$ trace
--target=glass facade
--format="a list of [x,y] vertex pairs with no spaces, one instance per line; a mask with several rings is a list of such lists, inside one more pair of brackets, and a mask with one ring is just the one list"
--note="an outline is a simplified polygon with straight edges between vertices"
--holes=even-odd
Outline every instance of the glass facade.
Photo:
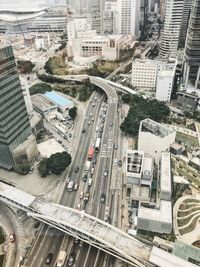
[[193,80],[195,80],[197,76],[198,71],[200,64],[200,0],[193,0],[189,24],[185,49],[185,59],[190,68],[189,78]]
[[14,162],[12,152],[17,146],[25,141],[31,133],[30,124],[21,87],[19,78],[17,72],[16,65],[13,53],[12,47],[10,46],[8,47],[0,48],[0,166],[10,169],[14,166]]

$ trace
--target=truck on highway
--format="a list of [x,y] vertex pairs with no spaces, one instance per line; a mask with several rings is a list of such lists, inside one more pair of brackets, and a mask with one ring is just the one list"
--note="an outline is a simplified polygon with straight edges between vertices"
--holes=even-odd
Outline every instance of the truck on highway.
[[101,138],[97,138],[95,144],[95,151],[98,152],[100,148],[100,146]]
[[88,154],[88,160],[91,161],[93,157],[94,153],[94,148],[92,145],[89,149]]
[[71,181],[68,183],[67,190],[69,192],[73,191],[74,186],[74,182],[72,181]]
[[56,262],[56,267],[63,267],[64,266],[67,254],[67,252],[62,250],[61,250],[58,255]]
[[90,161],[87,161],[85,167],[85,172],[89,172],[90,167],[91,163]]

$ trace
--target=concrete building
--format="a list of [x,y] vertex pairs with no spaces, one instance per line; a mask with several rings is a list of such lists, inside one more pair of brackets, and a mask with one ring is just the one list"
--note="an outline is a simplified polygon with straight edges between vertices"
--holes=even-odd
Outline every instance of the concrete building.
[[65,114],[70,109],[73,107],[73,102],[59,94],[53,91],[49,92],[44,93],[46,94],[38,94],[34,95],[31,97],[34,109],[38,112],[44,117],[47,118],[51,115],[53,114],[53,118],[54,116],[55,118],[58,111]]
[[118,8],[117,1],[107,0],[105,2],[105,9],[103,15],[103,34],[117,34],[117,22]]
[[183,7],[184,0],[166,0],[165,8],[165,12],[164,27],[162,35],[161,50],[160,54],[162,58],[176,57],[178,46],[180,33],[181,21],[182,21]]
[[171,233],[172,229],[172,209],[171,202],[169,201],[161,200],[159,204],[158,204],[153,208],[150,204],[147,208],[148,204],[142,204],[141,202],[138,210],[137,227],[138,229],[142,229],[148,231],[156,232],[161,233],[167,233],[167,234]]
[[118,0],[118,34],[131,34],[139,38],[140,34],[139,32],[140,18],[140,1],[136,0]]
[[174,84],[175,75],[176,69],[176,64],[174,60],[174,63],[163,64],[159,64],[157,77],[156,88],[156,94],[155,96],[157,100],[166,102],[170,102],[171,98],[171,96]]
[[171,161],[170,152],[163,152],[161,156],[160,173],[160,199],[164,200],[169,201],[171,200],[172,190],[172,183],[171,166]]
[[[0,48],[0,70],[1,74],[0,81],[0,128],[1,128],[0,135],[0,166],[9,169],[15,168],[17,164],[21,163],[25,160],[32,161],[37,154],[36,142],[31,130],[29,119],[19,78],[13,53],[12,47],[10,46],[8,47]],[[19,151],[19,145],[20,147],[20,154]],[[28,150],[30,153],[26,153]],[[18,153],[15,151],[18,150]]]
[[176,66],[176,61],[171,59],[169,60],[158,61],[152,60],[143,60],[137,59],[133,61],[132,66],[132,86],[136,89],[140,89],[155,90],[156,92],[155,96],[157,100],[168,102],[170,102],[171,98],[171,95],[173,88],[175,76]]
[[132,35],[109,35],[107,36],[98,36],[79,38],[73,40],[72,43],[68,43],[68,48],[71,52],[73,57],[91,57],[96,56],[97,58],[114,61],[120,59],[121,51],[125,49],[128,45],[129,46],[133,45],[133,39]]
[[153,177],[153,168],[154,170],[153,162],[153,158],[144,155],[144,152],[140,151],[133,150],[129,150],[127,151],[126,160],[126,170],[127,184],[131,184],[144,185],[151,187],[151,185]]
[[161,157],[161,153],[167,151],[169,151],[170,147],[170,145],[174,143],[175,141],[176,133],[174,130],[170,129],[165,126],[150,119],[146,119],[142,121],[141,121],[139,130],[138,143],[138,150],[144,151],[144,153],[151,155],[155,160],[158,163]]
[[200,75],[200,41],[199,43],[200,37],[200,29],[199,25],[200,15],[199,8],[200,10],[200,4],[199,0],[192,0],[192,5],[189,23],[185,48],[184,65],[184,69],[183,80],[184,88],[187,90],[190,79],[194,84],[194,89],[197,89],[198,87]]
[[170,146],[170,151],[173,155],[178,156],[182,155],[183,147],[182,145],[178,143],[175,143]]
[[137,59],[133,61],[132,66],[132,86],[136,88],[137,89],[141,88],[148,89],[155,89],[156,85],[156,80],[158,68],[158,64],[156,61],[150,60],[143,60]]
[[178,108],[180,108],[184,110],[189,112],[193,112],[200,108],[200,99],[198,95],[194,92],[190,94],[185,91],[181,91],[177,93],[178,96],[176,104],[177,104]]

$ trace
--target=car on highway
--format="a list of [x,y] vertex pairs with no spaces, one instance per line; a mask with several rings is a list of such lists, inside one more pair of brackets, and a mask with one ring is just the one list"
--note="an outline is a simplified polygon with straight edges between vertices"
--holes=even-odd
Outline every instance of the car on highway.
[[119,160],[118,162],[118,166],[121,167],[122,165],[122,160]]
[[77,183],[75,183],[74,187],[74,191],[77,191],[79,187],[79,184]]
[[103,203],[105,203],[106,198],[105,193],[102,193],[100,198],[100,202]]
[[88,125],[92,124],[91,123],[91,121],[88,121]]
[[105,170],[104,173],[104,177],[107,177],[108,175],[108,170]]
[[68,184],[70,182],[70,178],[67,178],[66,180],[66,184]]
[[92,106],[95,107],[95,103],[93,103]]
[[95,169],[96,168],[92,167],[90,172],[92,176],[94,173]]
[[81,203],[78,203],[77,208],[78,211],[82,210],[81,209]]
[[85,133],[86,131],[85,127],[82,131],[82,133]]
[[92,115],[92,111],[90,114],[90,117],[92,117],[93,113]]
[[76,237],[74,239],[74,243],[77,244],[81,243],[80,242],[80,239]]
[[68,267],[69,266],[72,266],[74,264],[76,256],[77,255],[73,252],[74,253],[71,253],[67,262]]
[[84,201],[87,202],[89,201],[90,193],[91,192],[86,192],[84,196]]
[[85,174],[82,179],[85,183],[86,182],[88,177],[87,178],[87,174]]
[[53,257],[53,253],[49,253],[47,256],[46,260],[46,264],[50,264],[52,261]]
[[118,148],[118,146],[115,142],[114,149],[117,150]]
[[79,199],[83,199],[84,195],[84,192],[83,191],[81,192],[79,197],[81,198]]
[[78,165],[75,169],[75,173],[79,172],[79,168]]
[[15,241],[15,234],[10,234],[10,235],[9,239],[11,243],[14,243]]
[[92,178],[89,178],[88,181],[88,185],[89,187],[92,186]]
[[95,120],[93,116],[92,118],[92,122]]

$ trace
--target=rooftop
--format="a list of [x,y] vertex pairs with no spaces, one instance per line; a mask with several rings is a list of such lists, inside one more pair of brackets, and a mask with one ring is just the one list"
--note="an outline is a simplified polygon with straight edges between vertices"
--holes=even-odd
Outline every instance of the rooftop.
[[42,110],[44,112],[48,110],[53,108],[57,108],[57,107],[53,101],[51,101],[42,94],[39,94],[31,96],[31,99],[34,106],[40,110]]
[[51,101],[58,105],[63,107],[71,104],[73,102],[59,94],[54,91],[50,91],[52,92],[46,92],[44,95]]
[[171,129],[163,125],[152,120],[148,118],[142,121],[141,120],[140,127],[140,131],[143,132],[148,132],[161,138],[163,138],[169,135],[174,133],[174,130]]
[[162,152],[161,159],[161,166],[160,183],[161,191],[164,191],[171,192],[171,160],[170,153],[168,152]]
[[39,151],[42,157],[50,157],[51,155],[59,152],[60,153],[65,151],[65,150],[54,138],[49,140],[48,140],[38,144],[37,147],[38,147],[38,151]]
[[163,250],[156,247],[152,247],[154,248],[152,249],[149,261],[154,264],[161,267],[195,267],[197,266],[183,259],[169,253]]
[[160,221],[172,224],[172,211],[171,202],[169,201],[161,200],[160,203],[159,209],[153,208],[148,208],[141,205],[140,206],[138,210],[138,218],[141,218],[149,220]]
[[140,151],[132,150],[128,150],[127,153],[127,167],[126,165],[127,170],[127,174],[141,174],[142,170],[143,161],[144,157],[144,152]]

